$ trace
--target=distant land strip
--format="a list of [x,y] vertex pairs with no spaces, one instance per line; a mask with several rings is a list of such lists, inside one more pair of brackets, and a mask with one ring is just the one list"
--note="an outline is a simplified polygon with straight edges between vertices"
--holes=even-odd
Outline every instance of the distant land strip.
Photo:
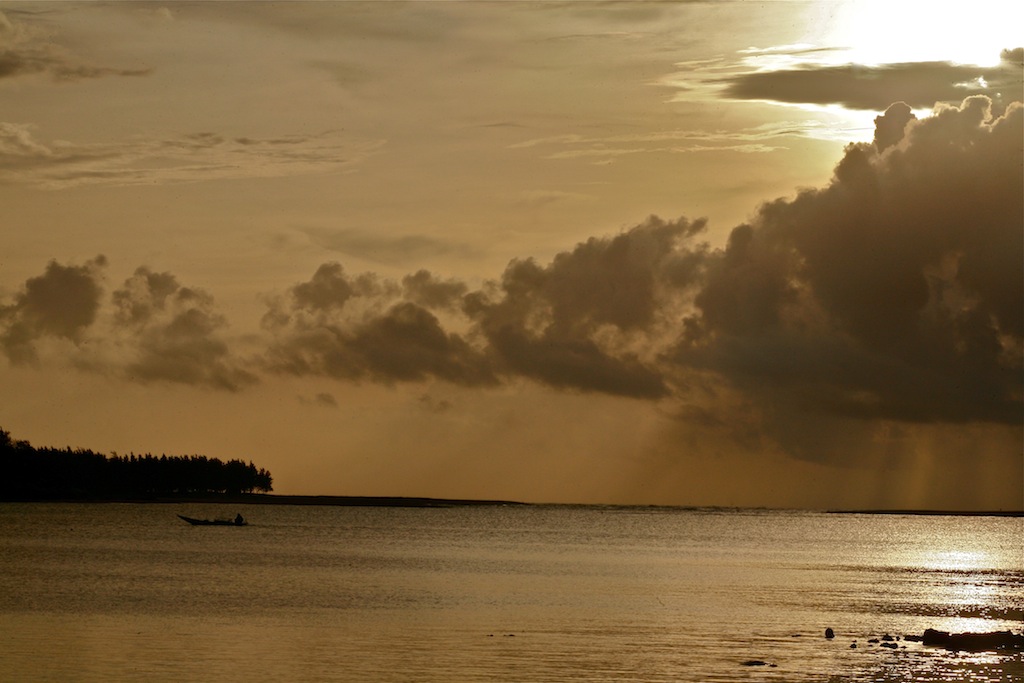
[[881,515],[913,515],[936,516],[985,516],[1008,517],[1024,517],[1024,510],[973,511],[955,510],[904,509],[871,509],[849,510],[837,509],[826,511],[831,514],[858,514]]
[[[157,504],[178,503],[321,506],[437,508],[480,506],[530,506],[538,504],[524,502],[494,499],[456,499],[425,497],[393,496],[314,495],[293,495],[250,493],[229,494],[225,493],[204,494],[171,494],[137,497],[103,497],[60,499],[8,499],[7,502],[126,503],[152,503]],[[822,511],[828,514],[949,516],[984,517],[1004,517],[1019,518],[1024,517],[1024,510],[980,510],[878,509],[831,509]],[[541,505],[564,505],[568,507],[591,507],[607,509],[651,508],[664,510],[721,511],[766,510],[768,508],[749,508],[692,506],[579,504],[546,503]]]
[[150,498],[125,500],[120,502],[161,503],[200,503],[278,505],[394,507],[437,508],[463,506],[519,506],[528,504],[515,501],[392,496],[346,496],[312,495],[246,494],[221,494],[205,496],[199,495],[162,496]]

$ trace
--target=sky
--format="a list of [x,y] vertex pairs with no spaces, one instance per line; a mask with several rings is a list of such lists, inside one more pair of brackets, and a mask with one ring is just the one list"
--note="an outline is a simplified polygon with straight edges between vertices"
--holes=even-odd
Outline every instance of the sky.
[[1024,36],[1018,3],[816,2],[580,2],[1,2],[0,10],[0,427],[36,446],[83,447],[106,453],[194,454],[249,460],[270,470],[281,494],[419,496],[572,503],[852,508],[1024,509]]

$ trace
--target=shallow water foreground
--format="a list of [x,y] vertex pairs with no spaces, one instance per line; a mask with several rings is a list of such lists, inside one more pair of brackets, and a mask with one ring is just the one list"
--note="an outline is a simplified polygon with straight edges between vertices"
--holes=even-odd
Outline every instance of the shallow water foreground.
[[[1024,520],[1019,518],[832,515],[818,513],[547,506],[412,508],[257,506],[238,510],[204,505],[0,504],[0,670],[5,681],[503,681],[534,682],[577,681],[1024,681],[1021,652],[956,653],[901,639],[934,628],[955,632],[1021,629],[1024,607]],[[189,527],[174,516],[225,517],[240,511],[252,524],[247,527]],[[887,635],[901,636],[894,650],[868,641]],[[833,627],[836,638],[824,639],[824,628]]]

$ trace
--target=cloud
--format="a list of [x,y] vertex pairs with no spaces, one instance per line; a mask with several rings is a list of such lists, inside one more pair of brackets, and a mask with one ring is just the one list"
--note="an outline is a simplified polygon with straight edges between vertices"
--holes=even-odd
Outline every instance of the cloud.
[[[599,393],[666,402],[679,417],[730,430],[743,442],[771,437],[791,452],[814,458],[871,444],[873,425],[974,423],[1012,426],[1020,423],[1024,319],[1021,172],[1021,105],[1013,105],[997,118],[987,97],[975,96],[956,106],[939,106],[931,117],[916,119],[907,103],[895,103],[877,117],[874,142],[849,145],[829,185],[763,204],[748,223],[734,228],[725,247],[716,251],[699,241],[704,221],[650,219],[617,235],[591,239],[543,264],[530,259],[512,261],[500,278],[477,290],[421,272],[405,277],[401,287],[377,285],[355,296],[354,281],[333,265],[293,290],[276,359],[280,369],[352,380],[417,381],[433,378],[471,385],[527,379],[561,390]],[[447,311],[444,323],[426,310]]]
[[144,326],[160,312],[166,309],[168,301],[180,288],[176,278],[171,273],[156,273],[145,267],[139,267],[133,276],[126,281],[122,287],[113,293],[112,299],[116,309],[115,316],[119,323],[135,326]]
[[465,283],[454,279],[442,280],[426,270],[422,269],[413,274],[403,277],[402,282],[405,297],[410,301],[432,309],[450,309],[458,305],[469,289]]
[[428,394],[424,394],[419,397],[418,402],[419,406],[425,411],[429,413],[439,414],[448,412],[453,408],[452,403],[445,399],[436,399]]
[[[615,237],[589,240],[569,252],[559,254],[547,268],[528,260],[510,263],[494,293],[479,292],[467,296],[466,310],[507,370],[555,387],[635,397],[661,398],[670,391],[650,356],[652,338],[666,312],[671,310],[671,293],[696,283],[705,246],[683,246],[703,230],[705,222],[665,221],[653,217],[646,222]],[[635,344],[637,335],[646,337],[645,343]]]
[[785,137],[799,137],[833,139],[837,134],[814,121],[800,122],[787,121],[771,123],[744,129],[728,131],[681,129],[657,131],[641,134],[585,137],[577,134],[558,135],[524,140],[510,145],[509,149],[540,149],[546,159],[563,160],[587,159],[597,163],[609,163],[617,158],[637,154],[665,154],[703,152],[765,153],[785,148],[777,143]]
[[[272,371],[356,381],[364,379],[387,382],[438,379],[466,386],[488,386],[525,377],[557,388],[644,398],[666,397],[669,388],[653,364],[654,355],[635,338],[663,327],[661,305],[670,305],[673,293],[695,283],[703,247],[675,250],[676,242],[690,240],[702,231],[704,222],[651,220],[618,236],[590,240],[543,267],[530,260],[512,262],[500,280],[473,292],[459,280],[439,278],[425,269],[404,277],[399,285],[369,273],[350,278],[339,263],[322,264],[308,282],[299,283],[271,305],[263,325],[275,338],[265,364]],[[449,333],[432,310],[444,314],[447,323],[465,331]]]
[[32,127],[28,125],[0,122],[0,158],[8,165],[19,159],[25,159],[40,158],[47,159],[53,156],[53,152],[48,148],[34,139],[32,133]]
[[305,231],[312,241],[322,248],[386,264],[404,263],[410,260],[427,260],[439,256],[459,256],[467,258],[474,258],[480,255],[473,247],[443,239],[427,234],[387,235],[372,231],[357,229],[328,229],[310,228]]
[[19,184],[55,189],[87,185],[108,185],[127,186],[144,184],[194,182],[229,178],[280,177],[346,170],[360,163],[383,145],[383,141],[354,141],[339,131],[328,131],[311,135],[295,135],[270,138],[232,137],[209,131],[187,134],[176,138],[158,139],[132,138],[114,143],[77,144],[65,141],[47,143],[37,140],[32,125],[0,122],[0,183]]
[[322,376],[351,381],[366,379],[386,383],[423,381],[432,378],[466,386],[494,385],[496,381],[485,356],[457,334],[445,333],[436,317],[423,308],[408,302],[395,305],[380,315],[350,326],[332,323],[313,324],[301,323],[289,328],[269,350],[265,364],[270,370],[304,376]]
[[516,202],[518,206],[533,208],[548,206],[564,202],[591,202],[595,200],[595,195],[581,193],[556,190],[527,190],[517,193]]
[[273,372],[356,381],[364,379],[387,383],[414,382],[437,379],[465,386],[494,385],[497,381],[486,354],[458,334],[447,332],[437,317],[422,305],[403,299],[403,295],[429,305],[449,308],[464,286],[454,281],[441,281],[425,271],[406,277],[402,286],[371,274],[362,274],[353,278],[346,275],[339,263],[328,263],[319,267],[311,280],[293,286],[284,297],[272,303],[263,323],[274,339],[264,359],[264,366]]
[[82,61],[64,48],[55,43],[52,38],[37,26],[18,21],[12,21],[4,12],[0,11],[0,80],[38,75],[47,76],[55,82],[70,82],[112,76],[144,76],[151,73],[151,69],[129,69],[95,66]]
[[909,105],[904,102],[898,102],[889,106],[884,113],[874,119],[875,131],[873,142],[876,149],[880,152],[893,145],[897,144],[903,139],[907,124],[916,118]]
[[101,303],[102,289],[100,281],[101,270],[106,264],[106,258],[101,255],[81,266],[67,266],[51,261],[42,275],[27,280],[22,291],[16,295],[13,303],[6,306],[0,306],[0,347],[11,363],[18,365],[37,362],[36,342],[45,337],[56,337],[80,343],[86,330],[94,323]]
[[[768,442],[807,459],[832,458],[882,442],[901,450],[886,434],[960,423],[1018,431],[1024,411],[1024,172],[1019,159],[1024,143],[1024,106],[1014,103],[996,112],[990,97],[972,96],[956,106],[938,105],[931,116],[916,118],[907,102],[892,103],[876,118],[874,141],[848,145],[828,185],[765,203],[716,250],[703,241],[704,220],[651,218],[616,235],[591,238],[545,262],[514,259],[498,277],[476,288],[422,269],[396,281],[372,273],[348,274],[340,263],[326,263],[271,301],[263,321],[265,349],[244,369],[225,337],[226,323],[207,293],[180,285],[173,275],[140,268],[110,298],[118,340],[132,356],[118,367],[136,379],[240,389],[256,381],[258,372],[388,384],[445,382],[464,387],[486,387],[528,381],[562,391],[603,394],[655,402],[667,413],[706,432],[727,432],[742,449]],[[95,329],[101,304],[97,259],[83,267],[52,264],[0,310],[0,344],[12,364],[32,361],[38,340],[53,337],[80,345]],[[10,133],[10,148],[38,154],[21,128]],[[215,135],[191,139],[200,148],[226,143]]]
[[292,295],[297,307],[309,310],[329,310],[333,308],[342,308],[345,304],[356,292],[356,286],[348,280],[341,265],[337,263],[329,263],[321,265],[309,282],[299,284],[292,288]]
[[827,66],[805,65],[796,68],[751,72],[710,81],[723,87],[722,96],[735,99],[762,100],[802,104],[838,104],[851,109],[870,110],[885,109],[891,102],[902,101],[914,108],[927,108],[938,102],[958,102],[970,95],[983,94],[998,102],[1022,101],[1024,90],[1021,67],[1022,48],[1002,51],[1000,64],[995,67],[982,67],[944,62],[912,62],[872,66],[853,64]]
[[201,20],[227,23],[234,27],[241,23],[247,23],[263,29],[301,35],[305,39],[334,41],[346,39],[360,41],[369,39],[384,43],[438,43],[449,37],[462,25],[441,9],[429,3],[404,7],[400,11],[388,5],[351,3],[342,14],[328,3],[312,3],[302,12],[282,11],[280,7],[264,3],[235,3],[222,7],[201,3],[174,3],[174,13],[184,20]]
[[309,405],[331,409],[337,409],[339,404],[333,394],[323,392],[315,394],[313,397],[298,396],[298,401],[304,405]]
[[792,424],[796,413],[841,419],[928,423],[983,422],[1019,426],[1023,411],[1021,392],[1024,337],[1024,240],[1022,233],[1022,107],[1013,104],[1001,118],[992,118],[990,99],[972,96],[959,107],[940,106],[932,117],[915,121],[904,105],[895,105],[877,119],[876,142],[848,146],[829,186],[765,204],[750,223],[733,229],[726,248],[707,261],[707,277],[694,301],[699,311],[687,319],[687,330],[672,360],[680,366],[708,370],[754,399],[775,420]]
[[101,282],[107,258],[99,256],[80,266],[50,262],[42,275],[28,279],[9,305],[0,305],[0,349],[12,365],[40,363],[39,346],[48,340],[66,340],[77,348],[72,361],[77,369],[116,375],[140,382],[166,381],[235,391],[257,381],[256,376],[242,368],[220,333],[228,326],[225,319],[215,311],[212,297],[202,291],[181,286],[173,275],[141,267],[110,296],[109,316]]
[[526,380],[561,389],[677,403],[680,417],[699,415],[704,424],[740,424],[747,440],[756,421],[766,433],[819,445],[828,431],[790,428],[813,414],[821,425],[857,422],[1014,424],[1020,420],[1024,319],[1021,172],[1021,105],[1013,105],[997,118],[987,97],[975,96],[956,106],[939,106],[931,116],[917,120],[907,103],[893,104],[877,117],[874,142],[848,145],[829,185],[763,204],[748,223],[734,228],[724,248],[712,249],[701,240],[705,221],[650,219],[617,235],[592,238],[542,264],[530,259],[513,260],[499,278],[477,288],[421,270],[396,282],[368,273],[350,276],[339,263],[326,263],[272,304],[263,323],[272,340],[262,362],[271,371],[352,381],[406,382],[443,381],[471,387]]
[[145,382],[162,381],[236,391],[257,381],[256,376],[245,369],[234,359],[220,333],[227,325],[225,318],[215,311],[212,297],[201,290],[181,286],[171,273],[156,273],[145,267],[140,267],[113,295],[116,323],[129,332],[134,348],[134,358],[124,366],[123,372],[133,380]]

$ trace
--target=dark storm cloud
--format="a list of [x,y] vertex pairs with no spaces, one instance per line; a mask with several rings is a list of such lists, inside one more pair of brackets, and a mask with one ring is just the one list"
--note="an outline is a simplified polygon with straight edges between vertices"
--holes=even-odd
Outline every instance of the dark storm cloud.
[[659,287],[666,285],[682,288],[697,281],[705,246],[690,247],[687,243],[704,230],[705,221],[666,221],[652,216],[644,223],[613,237],[589,239],[571,251],[558,254],[549,266],[541,266],[531,259],[512,262],[506,270],[500,284],[503,297],[499,302],[483,304],[476,317],[487,325],[490,321],[505,324],[511,321],[524,328],[530,326],[530,319],[544,318],[544,327],[552,329],[560,336],[587,335],[603,325],[611,325],[622,330],[640,329],[650,325],[657,314]]
[[630,344],[631,335],[643,335],[655,329],[661,305],[669,303],[668,293],[697,283],[705,247],[683,246],[702,230],[705,222],[665,221],[652,217],[646,222],[613,238],[593,238],[556,258],[545,268],[530,260],[513,262],[506,270],[496,294],[475,293],[466,298],[466,310],[507,370],[555,387],[656,399],[670,393],[664,379],[652,363]]
[[1001,52],[1001,63],[995,67],[982,67],[941,62],[916,62],[869,66],[851,64],[836,66],[820,66],[808,65],[793,69],[754,72],[715,81],[726,86],[723,95],[729,98],[811,104],[839,104],[851,109],[882,110],[894,101],[903,101],[915,108],[931,107],[935,102],[958,102],[970,95],[982,94],[1003,102],[1020,101],[1024,95],[1024,83],[1021,66],[1022,48]]
[[[669,221],[653,218],[615,237],[589,239],[544,267],[531,260],[511,262],[500,280],[472,293],[460,280],[444,280],[425,270],[404,277],[400,285],[365,274],[352,279],[337,262],[321,265],[310,280],[293,286],[284,298],[273,303],[263,324],[276,338],[266,362],[271,369],[302,375],[323,375],[348,380],[413,381],[434,378],[465,385],[490,385],[522,376],[557,388],[643,398],[667,397],[669,389],[644,338],[668,325],[664,314],[684,292],[697,287],[708,248],[692,244],[705,222]],[[448,333],[432,310],[444,315],[446,324],[465,327],[465,334]]]
[[493,385],[496,381],[485,356],[457,334],[447,333],[432,313],[412,303],[403,302],[395,305],[382,314],[354,324],[306,321],[294,323],[285,330],[279,330],[279,340],[270,348],[265,363],[269,370],[304,376],[323,376],[345,380],[368,379],[385,383],[404,381],[422,381],[433,378],[467,386]]
[[22,291],[16,295],[13,303],[6,306],[0,306],[0,347],[12,364],[34,363],[37,359],[35,343],[46,336],[63,338],[79,344],[85,331],[95,320],[101,303],[102,289],[100,282],[100,269],[106,265],[106,258],[101,255],[81,266],[67,266],[51,261],[42,275],[27,280]]
[[[680,415],[732,410],[703,404],[721,387],[738,392],[748,409],[761,409],[767,427],[797,424],[796,415],[818,414],[822,421],[985,422],[1012,424],[1021,419],[1021,356],[1024,345],[1021,143],[1021,106],[1013,105],[994,118],[988,97],[972,97],[958,107],[942,106],[929,118],[917,120],[906,102],[895,103],[877,117],[874,142],[849,145],[828,186],[764,204],[747,224],[734,228],[725,248],[713,251],[698,241],[704,222],[650,220],[616,236],[589,239],[543,265],[529,259],[512,261],[500,279],[472,292],[458,281],[442,281],[426,271],[407,276],[399,286],[368,278],[361,288],[336,264],[325,264],[268,317],[277,337],[271,365],[296,373],[386,381],[417,381],[431,377],[471,385],[525,378],[560,389],[652,399],[674,397],[691,406]],[[462,334],[445,331],[459,324]]]
[[941,107],[933,117],[916,121],[898,104],[877,120],[876,144],[849,145],[828,187],[764,205],[750,224],[734,228],[726,249],[709,261],[706,281],[695,299],[699,314],[691,316],[675,362],[714,371],[779,414],[785,405],[830,415],[914,422],[982,422],[1021,423],[1022,350],[1024,346],[1024,250],[1021,155],[1023,122],[1021,105],[1012,105],[1001,119],[992,120],[989,99],[975,96],[958,107]]
[[626,353],[614,355],[604,350],[594,341],[584,338],[559,338],[548,332],[535,336],[513,326],[503,326],[488,331],[488,341],[511,372],[556,388],[596,392],[638,398],[660,398],[668,395],[668,389],[657,371],[640,361],[634,354]]
[[342,266],[337,263],[328,263],[320,266],[310,281],[296,285],[292,290],[292,295],[297,306],[301,308],[313,310],[328,310],[334,308],[342,308],[349,299],[355,295],[355,288],[345,275]]
[[446,332],[438,318],[415,300],[451,308],[453,298],[466,287],[454,281],[441,281],[425,270],[407,277],[402,286],[371,274],[349,277],[338,263],[327,263],[319,267],[310,280],[293,286],[283,299],[273,302],[263,321],[264,328],[274,335],[275,340],[265,358],[265,366],[272,371],[349,380],[367,379],[388,383],[400,381],[421,381],[432,378],[469,386],[494,384],[496,380],[486,356],[458,334]]
[[156,273],[142,266],[113,295],[116,321],[127,330],[135,349],[135,358],[125,366],[124,371],[131,379],[144,382],[161,381],[204,386],[233,391],[256,382],[256,376],[241,368],[230,352],[227,343],[219,336],[227,324],[225,318],[215,311],[212,297],[200,290],[181,286],[171,273]]
[[465,385],[491,384],[495,381],[485,358],[458,335],[445,333],[435,315],[414,304],[405,302],[396,305],[380,316],[358,327],[350,340],[349,349],[365,361],[365,367],[371,376],[387,380],[417,381],[430,376]]
[[428,271],[422,269],[413,274],[403,277],[402,282],[405,297],[411,301],[432,309],[449,309],[458,305],[469,289],[465,284],[455,279],[441,280]]

